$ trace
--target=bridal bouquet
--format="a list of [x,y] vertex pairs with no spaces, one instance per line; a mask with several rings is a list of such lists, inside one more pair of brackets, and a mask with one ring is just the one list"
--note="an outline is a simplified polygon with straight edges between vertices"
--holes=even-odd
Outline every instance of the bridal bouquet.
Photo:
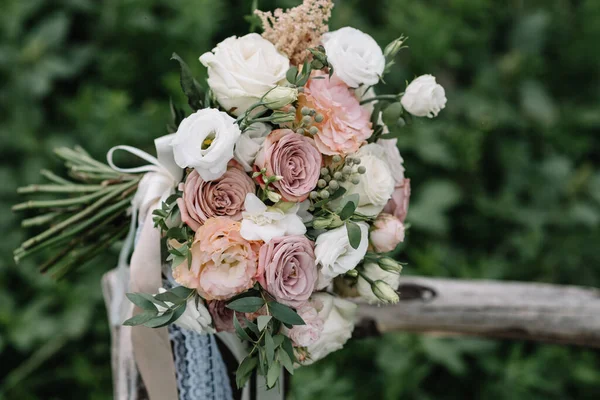
[[[171,270],[156,275],[171,279],[172,285],[149,292],[133,292],[126,295],[137,308],[123,324],[160,328],[173,323],[200,333],[233,332],[248,346],[235,376],[241,388],[255,370],[266,379],[268,388],[276,385],[283,367],[292,374],[296,365],[309,364],[342,347],[352,334],[356,304],[343,298],[360,297],[369,302],[395,303],[401,264],[386,255],[404,240],[410,187],[394,135],[414,117],[435,117],[446,104],[445,91],[430,74],[415,78],[401,94],[377,95],[374,86],[383,81],[406,39],[401,36],[382,49],[372,37],[350,26],[329,32],[327,23],[334,3],[328,0],[305,0],[303,4],[287,11],[255,12],[264,32],[228,38],[199,58],[208,71],[207,90],[195,80],[186,64],[174,53],[181,70],[181,85],[191,108],[189,116],[173,105],[171,134],[156,140],[157,158],[127,146],[117,146],[108,153],[108,165],[92,159],[82,148],[56,150],[57,155],[66,161],[70,180],[46,171],[41,172],[52,183],[21,188],[21,193],[61,193],[65,198],[27,201],[13,208],[47,210],[23,221],[23,226],[50,226],[15,250],[15,260],[49,249],[52,257],[41,267],[59,278],[128,234],[129,243],[138,229],[138,244],[151,234],[160,237],[141,256],[155,253]],[[115,151],[128,151],[150,162],[148,166],[123,170],[114,163]],[[144,266],[139,277],[157,273]]]

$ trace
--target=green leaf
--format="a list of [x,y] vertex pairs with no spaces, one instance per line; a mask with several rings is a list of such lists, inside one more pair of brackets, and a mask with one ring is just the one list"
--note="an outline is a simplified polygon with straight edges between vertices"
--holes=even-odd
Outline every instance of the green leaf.
[[250,329],[251,331],[257,335],[257,338],[260,334],[260,331],[257,325],[253,322],[244,317],[243,320],[244,323],[246,327]]
[[269,308],[273,317],[286,324],[295,325],[304,325],[305,323],[302,319],[294,310],[287,306],[280,303],[274,302],[269,302]]
[[270,366],[274,359],[275,353],[275,347],[273,339],[271,335],[267,330],[264,337],[265,343],[265,347],[267,362]]
[[289,337],[285,336],[284,337],[282,347],[288,355],[292,361],[292,362],[296,361],[296,358],[294,352],[292,343]]
[[179,240],[177,241],[186,241],[188,238],[185,228],[183,228],[174,227],[169,229],[166,233],[167,238]]
[[271,319],[272,317],[268,315],[262,315],[257,318],[257,325],[259,330],[262,331]]
[[147,322],[156,317],[157,313],[157,312],[146,311],[141,313],[140,313],[127,320],[123,323],[123,325],[128,326],[134,326],[141,325]]
[[347,220],[352,217],[358,205],[359,197],[358,192],[344,198],[345,204],[341,207],[341,211],[337,214],[343,221]]
[[294,370],[293,363],[291,359],[287,353],[283,348],[279,348],[277,351],[277,355],[278,359],[285,369],[292,375],[294,374]]
[[359,226],[359,225],[351,221],[347,221],[346,226],[347,231],[350,245],[353,249],[357,249],[360,245],[361,241],[361,235],[362,237],[361,230]]
[[151,328],[155,328],[163,326],[169,323],[169,322],[173,316],[174,312],[174,311],[170,309],[166,311],[161,315],[151,320],[150,320],[143,324],[145,326]]
[[285,336],[281,334],[278,334],[273,337],[274,343],[276,348],[281,346],[284,340]]
[[252,371],[256,368],[258,361],[256,357],[246,357],[240,364],[236,372],[236,384],[238,388],[242,388],[245,384],[251,375]]
[[160,306],[164,308],[169,308],[169,306],[167,304],[160,300],[155,298],[154,296],[146,293],[135,293],[138,295],[155,304]]
[[273,362],[275,363],[271,364],[268,370],[267,377],[267,387],[269,388],[273,388],[277,382],[279,378],[281,371],[281,365],[277,362]]
[[157,310],[155,306],[152,301],[151,301],[141,294],[139,293],[127,293],[126,295],[129,300],[136,305],[142,309],[148,311]]
[[236,332],[241,339],[252,342],[254,341],[251,338],[241,325],[237,317],[237,313],[234,312],[233,319],[234,329],[235,327]]
[[296,66],[291,66],[293,67],[290,67],[286,74],[286,80],[292,84],[295,84],[297,79],[298,69]]
[[178,297],[182,299],[187,299],[194,290],[194,289],[187,288],[183,286],[176,286],[178,287],[174,287],[168,291],[174,294]]
[[315,203],[314,206],[315,208],[319,208],[323,206],[328,203],[328,202],[336,199],[341,197],[345,194],[347,190],[343,187],[340,187],[337,191],[332,194],[329,198],[321,200]]
[[201,109],[203,107],[202,100],[202,86],[195,80],[189,67],[176,53],[172,53],[171,60],[176,60],[180,66],[180,82],[182,90],[188,99],[188,103],[194,111]]
[[258,311],[265,303],[264,299],[260,297],[243,297],[245,298],[240,298],[231,302],[226,305],[226,307],[235,311],[246,313],[252,313]]
[[175,305],[179,304],[185,300],[177,296],[173,293],[169,291],[165,291],[167,292],[160,293],[155,295],[154,298],[165,302],[169,302]]

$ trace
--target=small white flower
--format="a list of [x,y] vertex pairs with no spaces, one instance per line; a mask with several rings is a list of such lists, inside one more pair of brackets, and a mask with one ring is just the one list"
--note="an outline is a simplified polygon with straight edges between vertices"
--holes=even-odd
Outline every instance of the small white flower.
[[401,100],[402,105],[406,111],[415,116],[422,117],[426,116],[430,118],[436,117],[440,111],[444,108],[447,101],[444,88],[440,85],[436,83],[436,78],[431,75],[422,75],[412,81],[408,86]]
[[322,42],[326,52],[328,62],[333,66],[335,74],[345,83],[349,86],[355,88],[361,85],[374,85],[378,83],[383,72],[386,64],[385,58],[381,49],[375,40],[369,35],[351,27],[345,27],[332,32],[326,33],[322,36]]
[[391,173],[397,186],[401,185],[403,182],[405,177],[404,175],[405,169],[403,165],[404,160],[401,155],[397,146],[397,139],[395,138],[393,139],[379,139],[376,144],[380,145],[384,149],[386,158],[390,167]]
[[270,126],[262,122],[258,122],[251,125],[242,133],[235,146],[234,153],[235,158],[243,167],[246,172],[251,172],[257,154],[261,148],[264,142],[266,137],[272,130]]
[[242,115],[250,106],[257,102],[270,90],[285,80],[286,73],[289,68],[289,59],[279,52],[272,43],[255,33],[251,33],[239,38],[232,36],[219,43],[211,52],[204,53],[200,58],[200,62],[208,68],[208,83],[222,107],[236,116]]
[[[375,282],[378,281],[382,281],[388,284],[392,288],[398,288],[400,281],[400,276],[398,273],[388,272],[384,270],[376,264],[372,263],[364,264],[363,272],[368,278]],[[381,303],[382,301],[373,291],[370,283],[359,275],[356,287],[360,296],[370,303]],[[394,296],[390,292],[390,298]]]
[[[203,334],[204,333],[208,334],[215,333],[215,330],[212,326],[212,318],[208,310],[204,305],[202,301],[198,301],[198,307],[196,307],[196,302],[193,296],[187,301],[185,311],[174,323],[182,328]],[[157,305],[158,312],[163,312],[167,309]],[[159,293],[163,293],[167,291],[163,288],[159,288]],[[171,307],[172,304],[168,302],[164,302]]]
[[390,199],[395,187],[395,183],[387,157],[385,149],[381,145],[374,143],[362,146],[356,154],[354,155],[362,160],[360,165],[366,167],[366,172],[359,176],[359,183],[355,185],[348,181],[343,184],[347,191],[347,196],[355,193],[359,194],[359,202],[356,212],[363,215],[370,216],[375,216],[379,214]]
[[262,240],[267,244],[272,238],[293,235],[302,235],[306,233],[306,228],[302,220],[297,214],[300,206],[296,203],[281,203],[276,206],[270,207],[266,206],[255,194],[247,193],[245,201],[245,210],[242,214],[243,218],[240,233],[243,238],[247,240]]
[[353,303],[343,299],[335,297],[327,293],[320,292],[312,295],[311,301],[319,306],[317,307],[318,315],[324,322],[323,330],[318,340],[307,347],[310,357],[303,362],[304,366],[310,364],[323,358],[329,354],[342,348],[352,334],[357,306]]
[[315,245],[315,252],[316,262],[320,267],[318,282],[319,289],[327,285],[333,278],[350,270],[356,267],[365,256],[368,246],[368,225],[363,222],[358,222],[361,232],[361,240],[358,248],[354,249],[350,244],[348,236],[347,229],[345,225],[325,232],[318,236]]
[[171,144],[173,148],[175,161],[181,168],[192,167],[197,171],[204,181],[210,181],[221,177],[226,171],[228,162],[233,158],[234,147],[241,134],[240,130],[234,119],[227,114],[216,109],[201,109],[190,115],[181,122]]

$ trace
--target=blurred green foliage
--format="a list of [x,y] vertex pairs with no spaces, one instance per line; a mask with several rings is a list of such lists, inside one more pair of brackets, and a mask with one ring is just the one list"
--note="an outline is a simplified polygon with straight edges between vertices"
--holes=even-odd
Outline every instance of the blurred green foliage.
[[[338,0],[331,29],[351,25],[370,33],[383,45],[403,33],[411,38],[381,92],[400,92],[414,76],[432,72],[446,89],[449,104],[436,120],[419,121],[401,130],[399,143],[413,187],[409,237],[399,257],[410,262],[405,273],[466,278],[508,279],[600,286],[600,64],[600,3],[596,0],[511,0],[499,3],[486,0],[378,0],[374,1]],[[15,193],[16,186],[37,182],[39,168],[59,168],[50,151],[56,146],[80,144],[101,159],[109,147],[123,142],[152,152],[152,139],[165,133],[169,97],[182,106],[185,102],[178,87],[178,67],[169,57],[174,50],[186,60],[200,79],[206,75],[196,58],[223,38],[248,31],[243,16],[249,12],[250,0],[0,0],[0,225],[5,235],[0,247],[0,399],[110,399],[111,389],[108,328],[99,283],[102,273],[116,265],[116,250],[84,268],[67,282],[56,283],[37,273],[34,261],[15,266],[10,252],[25,238],[9,206],[19,201]],[[527,343],[394,334],[350,343],[346,349],[311,367],[301,369],[293,376],[293,399],[600,399],[600,355],[585,349]],[[260,1],[262,9],[292,6],[296,1]]]

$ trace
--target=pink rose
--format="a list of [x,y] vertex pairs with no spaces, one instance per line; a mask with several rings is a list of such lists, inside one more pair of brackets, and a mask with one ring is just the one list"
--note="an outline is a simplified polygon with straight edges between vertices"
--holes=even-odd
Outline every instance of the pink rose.
[[[306,199],[311,191],[315,188],[319,179],[322,160],[322,155],[317,149],[313,139],[299,134],[287,129],[279,129],[271,132],[267,137],[255,160],[255,168],[259,170],[265,167],[267,176],[281,176],[282,179],[272,184],[282,196],[284,200],[292,202],[300,202]],[[264,187],[262,178],[259,183]]]
[[233,321],[234,311],[226,307],[227,302],[216,300],[208,302],[208,309],[212,317],[214,325],[218,333],[219,332],[234,332],[234,328]]
[[240,234],[240,223],[225,217],[209,218],[196,232],[195,239],[191,248],[192,261],[191,266],[185,261],[173,269],[173,277],[180,285],[197,290],[202,297],[207,300],[226,300],[254,286],[258,268],[258,259],[259,243],[246,241]]
[[183,191],[183,197],[178,199],[177,203],[181,212],[182,221],[195,231],[209,218],[220,216],[228,217],[234,220],[241,220],[246,193],[255,193],[255,185],[250,177],[246,174],[238,163],[233,162],[222,177],[207,182],[202,179],[197,171],[193,170],[187,177],[185,183],[180,184],[179,189]]
[[259,266],[258,279],[261,285],[279,302],[291,305],[297,305],[307,301],[314,289],[318,274],[315,261],[315,257],[312,242],[304,236],[286,236],[273,239],[261,247],[259,255]]
[[[314,109],[324,116],[323,122],[313,124],[319,129],[319,133],[315,136],[315,142],[319,150],[323,153],[329,155],[354,153],[373,133],[369,112],[361,106],[353,91],[334,74],[331,78],[323,72],[317,72],[313,75],[320,79],[310,79],[305,88],[305,92],[299,98],[298,111],[304,106]],[[301,114],[297,115],[302,118]]]
[[[304,320],[305,325],[295,325],[286,332],[288,336],[296,347],[307,347],[319,340],[324,326],[324,321],[320,318],[314,305],[309,302],[297,308],[298,315]],[[322,304],[318,307],[322,309]]]
[[397,186],[392,194],[391,198],[386,205],[383,210],[383,212],[391,214],[398,218],[402,223],[405,220],[407,213],[409,205],[409,201],[411,192],[410,183],[410,179],[404,179],[401,185]]
[[404,224],[396,217],[390,214],[385,213],[381,213],[373,223],[373,228],[370,233],[370,240],[376,252],[388,252],[394,250],[399,243],[404,241],[405,235],[405,231]]

